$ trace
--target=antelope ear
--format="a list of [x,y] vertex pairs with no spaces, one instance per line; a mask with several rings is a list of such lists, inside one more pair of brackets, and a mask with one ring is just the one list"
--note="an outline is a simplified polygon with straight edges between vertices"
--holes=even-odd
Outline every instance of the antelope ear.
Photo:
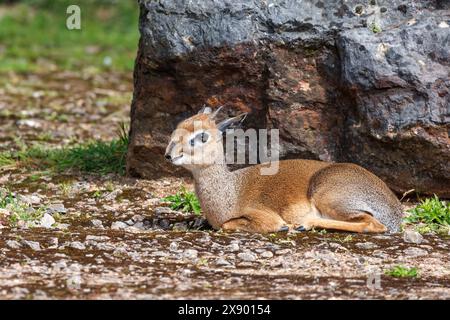
[[210,115],[211,120],[212,119],[215,119],[216,117],[219,113],[223,107],[223,105],[219,107]]
[[227,119],[217,124],[217,128],[222,132],[223,132],[227,129],[235,125],[242,123],[245,119],[247,115],[247,113],[243,113],[235,117]]
[[210,114],[212,111],[213,110],[209,107],[205,105],[199,110],[198,114]]

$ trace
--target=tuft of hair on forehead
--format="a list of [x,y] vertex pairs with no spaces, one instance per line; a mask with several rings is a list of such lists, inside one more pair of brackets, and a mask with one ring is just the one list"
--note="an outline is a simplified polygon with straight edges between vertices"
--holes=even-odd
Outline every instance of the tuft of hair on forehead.
[[201,123],[201,127],[205,129],[213,129],[217,128],[215,121],[211,118],[209,114],[197,114],[185,120],[178,124],[177,129],[183,129],[189,131],[194,132],[194,130],[198,129],[199,123]]

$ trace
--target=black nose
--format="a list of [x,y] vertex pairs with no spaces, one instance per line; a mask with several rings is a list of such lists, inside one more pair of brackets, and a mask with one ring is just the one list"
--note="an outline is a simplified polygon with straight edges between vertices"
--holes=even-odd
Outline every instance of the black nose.
[[170,154],[165,154],[165,159],[169,161],[171,161],[171,159],[172,159]]

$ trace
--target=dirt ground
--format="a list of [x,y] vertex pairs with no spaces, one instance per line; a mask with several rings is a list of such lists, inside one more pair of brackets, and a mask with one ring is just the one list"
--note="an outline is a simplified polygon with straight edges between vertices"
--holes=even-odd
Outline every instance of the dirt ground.
[[[192,181],[171,177],[150,181],[111,175],[62,174],[49,175],[32,172],[26,168],[5,168],[0,171],[0,185],[5,186],[34,205],[46,205],[54,211],[57,223],[47,228],[36,228],[0,226],[0,299],[206,299],[347,299],[450,299],[450,243],[447,237],[427,235],[417,243],[406,242],[404,234],[386,235],[361,235],[333,232],[315,232],[268,235],[237,233],[224,233],[211,230],[202,218],[173,211],[162,203],[159,198],[175,193],[183,184],[192,189]],[[92,139],[111,139],[119,122],[127,121],[132,91],[132,78],[121,74],[60,73],[22,76],[11,74],[0,80],[0,152],[13,146],[17,137],[26,143],[43,140],[51,146]],[[416,267],[420,275],[415,278],[395,278],[384,274],[386,270],[397,265]]]

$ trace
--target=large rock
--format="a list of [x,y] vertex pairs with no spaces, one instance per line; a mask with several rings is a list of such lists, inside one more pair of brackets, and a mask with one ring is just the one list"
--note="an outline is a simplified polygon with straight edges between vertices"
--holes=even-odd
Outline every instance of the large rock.
[[355,162],[373,171],[385,180],[399,193],[413,188],[418,191],[450,196],[450,92],[450,13],[447,1],[327,1],[311,0],[305,1],[189,0],[162,0],[158,1],[141,1],[140,43],[135,72],[135,92],[132,110],[131,140],[128,157],[128,173],[142,177],[151,177],[173,171],[173,167],[165,163],[162,156],[170,133],[178,121],[193,114],[205,103],[212,106],[225,105],[229,115],[245,110],[251,113],[244,124],[251,128],[280,128],[281,152],[283,158],[302,158]]

